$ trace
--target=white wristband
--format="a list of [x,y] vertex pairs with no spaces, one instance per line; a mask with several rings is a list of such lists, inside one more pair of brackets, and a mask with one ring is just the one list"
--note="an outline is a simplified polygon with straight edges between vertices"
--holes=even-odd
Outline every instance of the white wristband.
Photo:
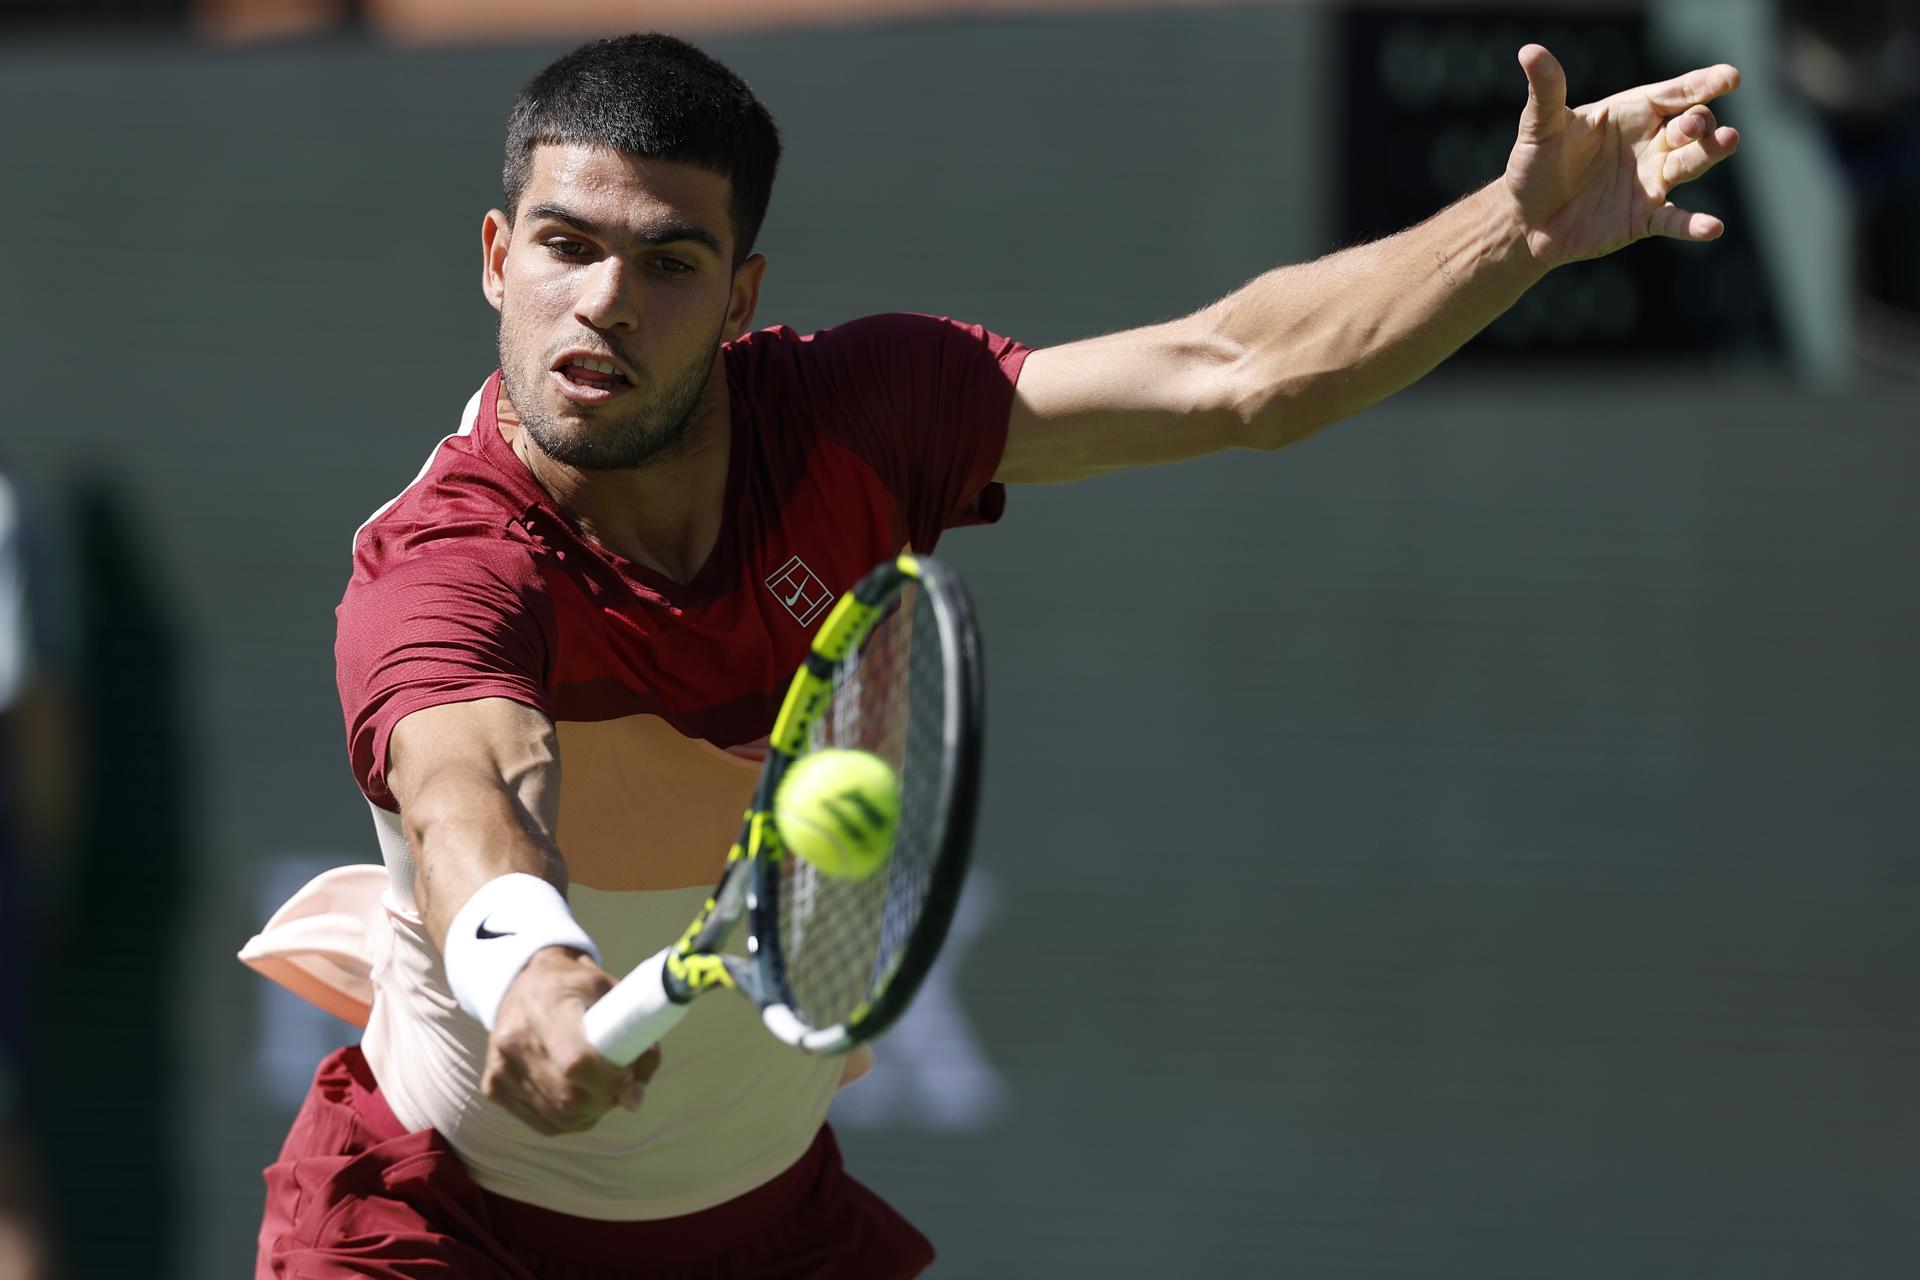
[[461,1006],[491,1032],[507,988],[537,951],[554,945],[586,952],[598,964],[600,952],[572,915],[561,892],[544,879],[525,873],[513,873],[490,880],[474,893],[456,915],[448,931],[443,955],[449,985]]

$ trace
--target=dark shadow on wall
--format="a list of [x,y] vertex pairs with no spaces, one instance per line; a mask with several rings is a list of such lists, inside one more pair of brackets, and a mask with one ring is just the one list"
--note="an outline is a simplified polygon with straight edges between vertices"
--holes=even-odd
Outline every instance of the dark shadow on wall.
[[48,931],[47,979],[36,1003],[40,1026],[28,1097],[45,1162],[67,1276],[151,1278],[165,1273],[182,1201],[176,1193],[175,1073],[170,1026],[176,1006],[171,958],[184,900],[186,791],[189,780],[177,611],[136,515],[113,483],[95,479],[81,484],[71,501],[77,579],[72,591],[77,617],[74,659],[81,746],[77,829],[62,915]]

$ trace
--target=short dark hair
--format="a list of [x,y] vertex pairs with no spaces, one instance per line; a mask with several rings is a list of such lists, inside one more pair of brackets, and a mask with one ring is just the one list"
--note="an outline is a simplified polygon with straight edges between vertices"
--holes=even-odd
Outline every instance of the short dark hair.
[[665,34],[647,33],[598,40],[579,47],[536,74],[519,94],[508,121],[503,182],[508,218],[513,219],[531,174],[533,149],[540,144],[596,144],[638,156],[684,162],[729,178],[737,263],[750,253],[765,216],[782,147],[772,117],[741,78],[695,46]]

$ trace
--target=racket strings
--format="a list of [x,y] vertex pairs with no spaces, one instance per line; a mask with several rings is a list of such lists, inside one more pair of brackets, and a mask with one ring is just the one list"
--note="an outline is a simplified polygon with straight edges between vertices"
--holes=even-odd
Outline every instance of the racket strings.
[[832,880],[797,858],[783,858],[778,902],[780,943],[795,1014],[819,1029],[854,1020],[883,991],[897,969],[927,903],[946,825],[944,782],[948,774],[948,682],[937,620],[930,597],[909,585],[896,607],[877,627],[860,653],[839,666],[833,696],[811,735],[810,749],[834,747],[864,749],[886,760],[900,778],[901,816],[893,854],[881,870],[861,881]]

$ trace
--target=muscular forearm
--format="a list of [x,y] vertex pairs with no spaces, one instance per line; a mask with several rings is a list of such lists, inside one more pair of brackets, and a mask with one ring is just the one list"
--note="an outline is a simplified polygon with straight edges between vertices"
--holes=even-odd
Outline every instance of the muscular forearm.
[[395,728],[389,748],[388,785],[397,799],[415,864],[415,899],[435,945],[443,945],[449,923],[474,892],[490,880],[519,871],[535,875],[565,890],[567,870],[553,839],[558,817],[559,761],[556,732],[542,714],[505,699],[488,699],[425,709],[408,716]]
[[1738,86],[1738,70],[1723,64],[1630,90],[1578,109],[1566,107],[1564,73],[1545,47],[1528,44],[1517,55],[1528,82],[1528,98],[1503,177],[1405,232],[1310,263],[1271,271],[1222,300],[1181,319],[1033,352],[1023,365],[996,480],[1012,483],[1053,483],[1242,447],[1279,448],[1364,409],[1423,376],[1513,304],[1551,265],[1605,255],[1650,235],[1705,242],[1721,234],[1720,219],[1680,208],[1669,198],[1675,186],[1699,177],[1738,147],[1737,131],[1717,126],[1708,102]]
[[1546,272],[1531,259],[1505,183],[1497,181],[1407,231],[1312,262],[1271,271],[1194,317],[1235,354],[1233,382],[1250,443],[1279,448],[1373,404],[1423,376],[1498,316]]
[[[489,1031],[483,1093],[545,1135],[585,1130],[615,1103],[633,1107],[661,1058],[655,1049],[626,1067],[615,1067],[587,1044],[582,1016],[614,983],[565,901],[566,869],[554,841],[560,777],[557,734],[544,715],[508,699],[483,699],[416,711],[397,725],[389,747],[388,785],[398,800],[416,864],[415,895],[430,936],[444,957],[448,984],[462,1007]],[[537,876],[563,892],[559,895],[514,873]]]
[[564,891],[568,883],[564,861],[545,828],[525,802],[501,780],[482,773],[448,769],[427,780],[402,815],[416,864],[415,899],[433,942],[443,949],[449,924],[473,893],[489,881],[518,871],[538,876]]

